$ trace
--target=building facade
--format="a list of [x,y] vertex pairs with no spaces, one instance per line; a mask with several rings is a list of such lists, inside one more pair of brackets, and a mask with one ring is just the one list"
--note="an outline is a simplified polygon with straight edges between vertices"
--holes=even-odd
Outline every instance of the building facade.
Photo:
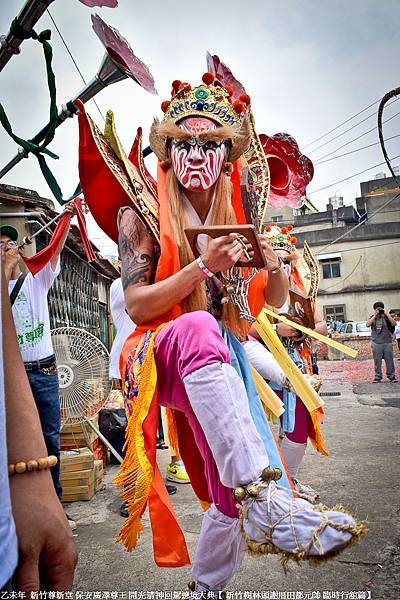
[[[113,339],[110,323],[109,291],[112,281],[119,277],[119,272],[109,261],[101,257],[96,247],[92,244],[96,259],[90,264],[86,259],[78,227],[71,225],[70,232],[61,255],[61,271],[50,290],[48,296],[51,329],[63,326],[70,326],[86,330],[100,339],[109,350]],[[19,233],[19,240],[36,232],[56,215],[53,202],[40,196],[34,191],[7,185],[0,185],[0,223],[13,226]],[[52,225],[50,232],[45,231],[37,236],[30,245],[24,246],[24,254],[31,256],[47,245],[52,231],[56,225]]]
[[305,215],[318,213],[317,209],[314,205],[309,198],[306,197],[303,205],[300,209],[295,209],[288,206],[281,207],[277,208],[273,207],[267,207],[265,214],[264,223],[268,224],[273,222],[278,224],[280,226],[289,224],[293,224],[295,217]]
[[372,306],[375,301],[383,301],[386,308],[400,310],[400,263],[399,259],[400,239],[400,189],[394,178],[382,178],[361,183],[361,195],[356,200],[356,206],[346,206],[335,208],[329,203],[326,211],[296,216],[294,220],[295,234],[298,239],[298,248],[306,239],[318,261],[320,270],[320,282],[318,304],[326,319],[349,321],[367,320],[373,311]]

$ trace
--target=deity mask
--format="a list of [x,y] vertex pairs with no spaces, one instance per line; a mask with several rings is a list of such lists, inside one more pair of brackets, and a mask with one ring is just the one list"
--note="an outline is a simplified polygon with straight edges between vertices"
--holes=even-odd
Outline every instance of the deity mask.
[[217,125],[209,119],[204,117],[190,117],[183,119],[178,126],[193,137],[186,139],[173,138],[170,147],[170,153],[173,169],[178,180],[185,189],[196,192],[204,191],[212,187],[218,179],[229,152],[229,145],[225,140],[202,139],[198,137],[201,133],[210,132],[217,129]]

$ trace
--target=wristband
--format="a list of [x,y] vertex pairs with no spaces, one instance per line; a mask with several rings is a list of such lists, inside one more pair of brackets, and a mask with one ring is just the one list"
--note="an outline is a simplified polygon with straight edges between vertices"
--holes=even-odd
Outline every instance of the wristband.
[[210,278],[214,276],[214,273],[209,270],[205,265],[201,257],[196,258],[196,262],[198,266],[205,275]]
[[17,474],[22,474],[26,472],[29,472],[45,470],[55,466],[58,462],[58,457],[51,455],[46,457],[42,458],[28,460],[27,462],[20,461],[15,464],[8,464],[8,470],[9,476]]

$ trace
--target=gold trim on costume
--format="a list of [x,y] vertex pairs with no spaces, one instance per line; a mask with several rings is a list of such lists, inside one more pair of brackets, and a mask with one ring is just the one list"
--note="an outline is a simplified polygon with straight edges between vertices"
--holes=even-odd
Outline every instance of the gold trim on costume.
[[310,274],[311,278],[310,283],[310,290],[309,294],[313,297],[315,303],[318,291],[320,280],[320,275],[318,262],[312,252],[307,242],[308,241],[304,241],[303,250],[303,256],[304,260],[308,267]]
[[268,199],[270,187],[270,176],[268,162],[256,130],[254,117],[252,111],[250,114],[251,136],[251,142],[249,148],[244,154],[244,159],[248,167],[253,180],[253,187],[257,200],[257,213],[260,232],[265,218],[265,214],[268,204]]
[[[117,155],[116,150],[123,152],[121,147],[116,147],[120,140],[115,140],[115,150],[112,148],[110,143],[101,132],[90,116],[86,113],[87,121],[92,133],[93,139],[105,163],[125,192],[131,201],[134,208],[141,220],[145,222],[157,241],[159,241],[160,237],[158,217],[154,214],[155,210],[154,204],[155,200],[150,201],[145,185],[140,180],[140,175],[135,167],[132,164],[132,173],[128,173],[123,160]],[[111,127],[109,123],[108,128],[108,132],[111,136]]]

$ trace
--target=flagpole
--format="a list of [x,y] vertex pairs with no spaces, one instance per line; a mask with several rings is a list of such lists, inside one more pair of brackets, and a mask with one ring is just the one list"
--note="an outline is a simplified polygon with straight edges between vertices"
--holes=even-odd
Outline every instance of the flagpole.
[[32,30],[34,26],[54,0],[27,0],[17,17],[12,22],[9,31],[6,36],[0,36],[0,73],[13,56],[20,53],[20,46]]

